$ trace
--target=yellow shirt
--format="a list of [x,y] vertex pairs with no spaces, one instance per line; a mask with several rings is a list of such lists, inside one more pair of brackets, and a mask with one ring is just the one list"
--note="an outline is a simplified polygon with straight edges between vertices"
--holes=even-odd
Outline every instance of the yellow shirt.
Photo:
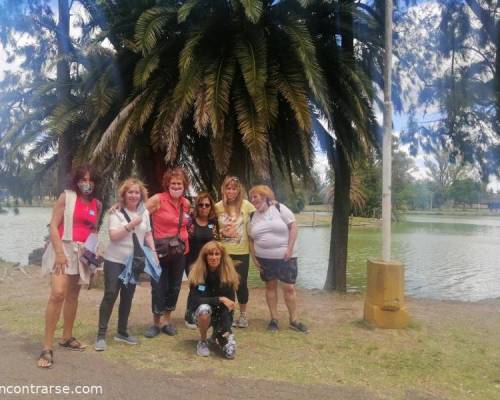
[[247,231],[247,227],[250,213],[255,211],[255,207],[247,200],[242,200],[240,215],[230,215],[226,213],[222,201],[215,204],[215,209],[218,220],[221,240],[220,239],[228,253],[232,255],[244,255],[249,253],[249,244]]

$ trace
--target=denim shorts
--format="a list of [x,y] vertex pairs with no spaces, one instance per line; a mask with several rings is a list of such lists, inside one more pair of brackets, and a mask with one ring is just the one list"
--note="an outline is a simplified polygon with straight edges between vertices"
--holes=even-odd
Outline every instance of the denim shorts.
[[289,284],[295,284],[297,276],[298,271],[297,264],[297,258],[291,258],[287,261],[280,259],[269,259],[257,257],[257,259],[261,266],[262,272],[261,270],[260,275],[261,279],[265,282],[276,280]]

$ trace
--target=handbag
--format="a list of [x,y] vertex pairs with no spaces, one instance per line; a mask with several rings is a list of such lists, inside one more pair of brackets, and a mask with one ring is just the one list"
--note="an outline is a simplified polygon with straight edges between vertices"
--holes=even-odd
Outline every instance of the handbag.
[[[132,272],[137,276],[144,272],[145,266],[145,254],[143,249],[139,242],[137,235],[132,231],[133,249]],[[120,209],[128,223],[131,222],[130,218],[124,209]]]
[[184,241],[180,237],[180,232],[183,220],[183,208],[181,204],[179,214],[179,222],[177,232],[175,236],[158,239],[154,239],[155,247],[159,257],[166,257],[179,256],[184,254],[185,250],[185,245]]

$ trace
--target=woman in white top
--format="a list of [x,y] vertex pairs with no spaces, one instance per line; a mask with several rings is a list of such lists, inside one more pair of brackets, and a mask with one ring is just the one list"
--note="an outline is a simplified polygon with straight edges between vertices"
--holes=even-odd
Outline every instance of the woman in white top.
[[[133,297],[135,290],[135,285],[131,284],[125,286],[119,277],[125,267],[125,260],[134,252],[134,246],[132,234],[136,233],[139,243],[147,245],[156,256],[151,230],[149,214],[142,204],[147,200],[147,191],[143,183],[139,179],[131,178],[124,181],[118,190],[118,194],[124,207],[120,209],[113,209],[110,215],[109,226],[109,232],[110,242],[104,254],[104,294],[100,308],[99,317],[99,326],[94,350],[101,351],[106,350],[106,343],[105,339],[108,323],[117,297],[120,292],[120,298],[117,333],[113,339],[133,345],[138,343],[136,338],[128,334],[127,325]],[[126,218],[123,212],[128,215],[130,222]]]
[[271,320],[268,325],[268,331],[275,331],[279,330],[278,323],[277,307],[278,299],[278,280],[281,281],[285,301],[289,314],[289,327],[302,332],[307,332],[307,327],[297,319],[296,295],[295,286],[297,274],[297,251],[296,247],[297,227],[294,214],[285,205],[275,202],[274,192],[266,185],[253,186],[249,193],[250,200],[257,210],[251,215],[249,225],[250,251],[256,266],[259,270],[261,278],[266,283],[266,300],[269,308]]

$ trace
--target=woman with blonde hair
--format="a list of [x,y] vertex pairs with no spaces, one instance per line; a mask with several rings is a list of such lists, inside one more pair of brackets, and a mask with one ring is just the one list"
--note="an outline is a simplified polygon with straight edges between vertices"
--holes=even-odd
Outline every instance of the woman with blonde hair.
[[151,230],[149,213],[142,204],[148,200],[147,190],[140,180],[130,177],[119,186],[118,193],[122,207],[112,210],[109,220],[109,234],[110,242],[104,254],[104,295],[100,306],[98,330],[95,346],[95,351],[104,351],[107,346],[105,338],[109,320],[116,300],[120,293],[120,300],[118,314],[118,328],[114,340],[133,345],[139,343],[135,337],[128,334],[127,326],[136,284],[131,283],[125,284],[120,280],[120,276],[126,267],[126,261],[134,252],[134,234],[141,247],[145,243],[152,252],[156,263],[158,262],[155,252],[155,248]]
[[259,269],[261,278],[266,283],[266,299],[270,313],[270,320],[267,330],[276,332],[279,328],[277,311],[278,295],[278,281],[281,281],[284,298],[289,314],[289,328],[305,333],[309,330],[304,324],[298,321],[295,285],[297,274],[297,251],[296,247],[297,231],[297,226],[294,215],[290,209],[284,205],[276,202],[273,191],[267,185],[259,185],[251,188],[249,192],[250,199],[257,211],[251,215],[249,225],[250,247],[255,266]]
[[239,318],[235,321],[234,326],[241,328],[248,328],[247,307],[249,292],[247,283],[249,264],[249,246],[247,228],[250,213],[256,210],[249,201],[245,199],[245,191],[243,185],[237,177],[229,176],[224,179],[221,188],[221,192],[222,200],[216,203],[215,207],[219,225],[220,239],[229,255],[237,265],[237,271],[240,276],[240,284],[237,291],[237,296],[240,312]]
[[202,356],[209,356],[210,353],[207,338],[208,327],[213,326],[212,337],[220,347],[225,357],[232,360],[235,356],[236,345],[232,331],[233,313],[235,306],[235,292],[239,285],[239,276],[234,267],[233,262],[222,244],[212,240],[203,246],[196,261],[192,266],[189,278],[190,290],[188,300],[188,309],[194,313],[200,334],[200,339],[197,345],[197,355]]

